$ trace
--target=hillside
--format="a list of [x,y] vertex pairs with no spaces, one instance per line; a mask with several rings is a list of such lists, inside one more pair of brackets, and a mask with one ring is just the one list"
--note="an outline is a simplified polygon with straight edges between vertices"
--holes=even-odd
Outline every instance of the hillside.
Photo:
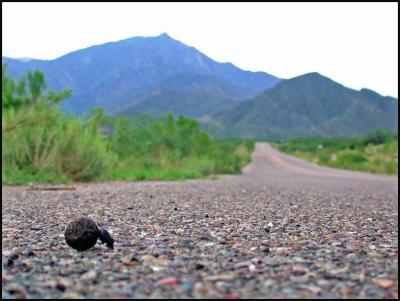
[[313,136],[350,136],[361,135],[377,129],[392,131],[397,130],[398,118],[398,101],[390,97],[384,97],[370,90],[364,89],[360,91],[353,90],[317,73],[309,73],[282,82],[258,96],[252,99],[237,104],[227,109],[219,111],[203,121],[206,128],[218,136],[229,137],[265,138],[280,139]]
[[215,111],[227,108],[233,104],[245,99],[247,94],[237,87],[228,82],[209,75],[188,74],[180,74],[169,78],[159,84],[157,88],[149,95],[138,103],[123,109],[117,114],[127,116],[142,114],[147,114],[156,117],[171,112],[177,115],[181,114],[194,117],[199,117],[210,114],[215,113]]

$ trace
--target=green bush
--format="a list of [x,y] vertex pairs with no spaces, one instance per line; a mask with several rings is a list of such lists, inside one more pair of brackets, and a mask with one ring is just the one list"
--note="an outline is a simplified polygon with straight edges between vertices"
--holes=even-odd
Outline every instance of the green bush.
[[323,164],[327,164],[330,160],[330,155],[326,153],[320,153],[319,156],[319,160],[318,162]]
[[238,173],[242,166],[250,161],[249,149],[254,150],[254,142],[250,141],[233,140],[217,141],[210,139],[208,135],[200,129],[197,121],[181,116],[175,118],[171,113],[160,118],[148,122],[144,125],[140,126],[137,120],[146,118],[142,116],[131,119],[125,118],[113,118],[111,134],[108,138],[112,149],[118,154],[120,160],[132,169],[141,170],[147,168],[154,170],[161,168],[167,169],[173,178],[181,178],[174,171],[179,171],[189,177],[204,176],[215,173]]
[[[90,131],[90,129],[84,127],[84,122],[80,120],[63,117],[58,111],[53,111],[52,114],[47,113],[51,118],[31,127],[21,127],[7,133],[3,134],[2,158],[3,162],[3,168],[9,169],[29,171],[29,173],[47,173],[57,175],[61,179],[69,178],[68,179],[84,181],[94,179],[109,168],[113,162],[114,156],[108,149],[107,143],[101,136]],[[36,107],[32,107],[28,114],[40,114],[40,110]],[[8,111],[2,114],[7,115]]]
[[26,179],[47,181],[51,178],[56,181],[77,180],[81,181],[95,179],[108,168],[113,160],[113,154],[108,151],[107,143],[96,130],[99,119],[98,112],[94,112],[93,116],[85,121],[65,116],[60,112],[58,104],[70,94],[67,90],[60,93],[47,90],[43,75],[39,72],[29,73],[27,77],[23,77],[18,83],[6,77],[5,69],[3,65],[2,126],[2,168],[3,182],[17,182]]
[[63,136],[55,146],[53,156],[50,161],[52,167],[57,169],[59,172],[76,181],[87,181],[98,178],[101,175],[109,170],[115,162],[115,156],[108,148],[107,142],[99,135],[92,132],[89,128],[83,129],[83,122],[79,120],[68,120],[63,132]]
[[[281,151],[286,152],[310,161],[333,167],[386,174],[398,174],[398,134],[380,131],[376,131],[360,137],[332,138],[314,138],[298,139],[275,144]],[[336,156],[336,160],[331,158]]]
[[183,158],[181,166],[183,170],[191,172],[196,172],[203,176],[211,174],[215,171],[215,161],[210,158],[206,156],[201,156],[203,157],[189,157]]
[[358,153],[353,152],[349,151],[339,153],[337,161],[338,163],[347,164],[356,164],[366,162],[367,160],[364,156]]

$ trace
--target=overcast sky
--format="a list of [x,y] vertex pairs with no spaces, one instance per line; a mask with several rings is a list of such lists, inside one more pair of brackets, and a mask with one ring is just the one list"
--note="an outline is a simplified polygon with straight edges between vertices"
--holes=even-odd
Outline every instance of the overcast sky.
[[264,71],[279,77],[288,78],[310,72],[316,71],[354,89],[367,87],[385,95],[398,97],[398,3],[257,3],[62,3],[2,3],[2,55],[16,58],[25,57],[44,59],[53,59],[72,51],[93,45],[122,39],[134,36],[154,36],[166,32],[172,37],[196,48],[218,62],[231,62],[240,68],[253,71]]

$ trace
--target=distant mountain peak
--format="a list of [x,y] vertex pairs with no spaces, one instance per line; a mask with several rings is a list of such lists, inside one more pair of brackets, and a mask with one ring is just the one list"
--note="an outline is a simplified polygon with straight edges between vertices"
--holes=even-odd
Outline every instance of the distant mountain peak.
[[180,41],[176,39],[175,39],[168,34],[168,33],[165,32],[157,36],[151,37],[149,38],[152,38],[156,40],[160,40],[173,43],[171,42],[182,44],[188,47],[190,47],[186,45]]
[[172,38],[171,37],[168,33],[164,32],[165,33],[161,33],[158,37],[168,38]]
[[311,72],[307,73],[300,75],[294,78],[312,79],[324,78],[326,79],[327,77],[323,75],[318,72]]
[[314,71],[315,72],[309,72],[303,75],[313,77],[317,77],[324,76],[322,75],[318,72]]
[[290,82],[291,82],[306,86],[306,85],[311,84],[319,83],[322,85],[330,85],[337,84],[341,86],[343,86],[343,85],[328,77],[323,75],[318,72],[312,72],[304,74],[292,78]]

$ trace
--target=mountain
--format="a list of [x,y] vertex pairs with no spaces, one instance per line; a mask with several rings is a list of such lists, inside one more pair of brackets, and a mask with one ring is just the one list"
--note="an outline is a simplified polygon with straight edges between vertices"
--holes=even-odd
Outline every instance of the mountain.
[[154,37],[134,37],[116,42],[112,42],[75,51],[53,60],[15,59],[3,57],[3,62],[7,63],[7,71],[10,76],[17,77],[26,74],[29,69],[43,71],[51,87],[57,90],[72,88],[73,96],[63,104],[63,110],[80,114],[96,107],[104,108],[107,113],[129,116],[145,113],[156,117],[169,112],[191,116],[199,119],[204,127],[216,136],[224,137],[273,138],[280,139],[311,136],[344,136],[359,135],[378,129],[396,131],[398,122],[398,101],[390,97],[384,97],[369,89],[352,90],[318,73],[310,73],[290,79],[282,80],[267,73],[243,71],[230,63],[218,63],[194,48],[177,41],[166,34]]
[[397,131],[398,121],[398,100],[391,97],[384,97],[371,90],[365,89],[358,91],[350,89],[326,77],[314,72],[283,81],[256,97],[239,103],[228,108],[215,113],[211,117],[203,118],[203,126],[217,136],[226,137],[266,138],[281,139],[311,136],[347,136],[360,135],[378,129]]
[[213,113],[217,110],[220,110],[240,101],[247,98],[247,93],[243,92],[240,88],[218,78],[208,75],[204,75],[185,73],[173,76],[160,83],[155,90],[140,102],[120,111],[118,115],[124,115],[128,116],[132,115],[145,114],[153,116],[159,116],[168,112],[171,112],[177,115],[181,114],[194,117],[199,117]]
[[[65,88],[72,88],[73,96],[64,103],[63,110],[81,113],[95,107],[101,107],[112,113],[121,112],[125,109],[129,110],[136,104],[146,99],[154,99],[154,95],[158,93],[169,95],[167,101],[172,102],[182,101],[181,97],[189,99],[191,94],[196,95],[201,85],[207,87],[197,99],[214,105],[239,98],[244,99],[253,97],[268,89],[278,83],[280,79],[267,73],[244,71],[229,63],[218,63],[194,48],[186,45],[165,34],[155,37],[134,37],[116,42],[112,42],[75,51],[53,60],[22,60],[3,57],[3,62],[7,63],[8,74],[13,77],[18,77],[26,73],[30,69],[38,69],[43,71],[51,87],[57,90]],[[192,76],[202,76],[201,82],[197,88]],[[213,108],[204,108],[205,112],[213,111]],[[186,88],[187,80],[191,86]],[[170,88],[166,83],[172,84]]]

